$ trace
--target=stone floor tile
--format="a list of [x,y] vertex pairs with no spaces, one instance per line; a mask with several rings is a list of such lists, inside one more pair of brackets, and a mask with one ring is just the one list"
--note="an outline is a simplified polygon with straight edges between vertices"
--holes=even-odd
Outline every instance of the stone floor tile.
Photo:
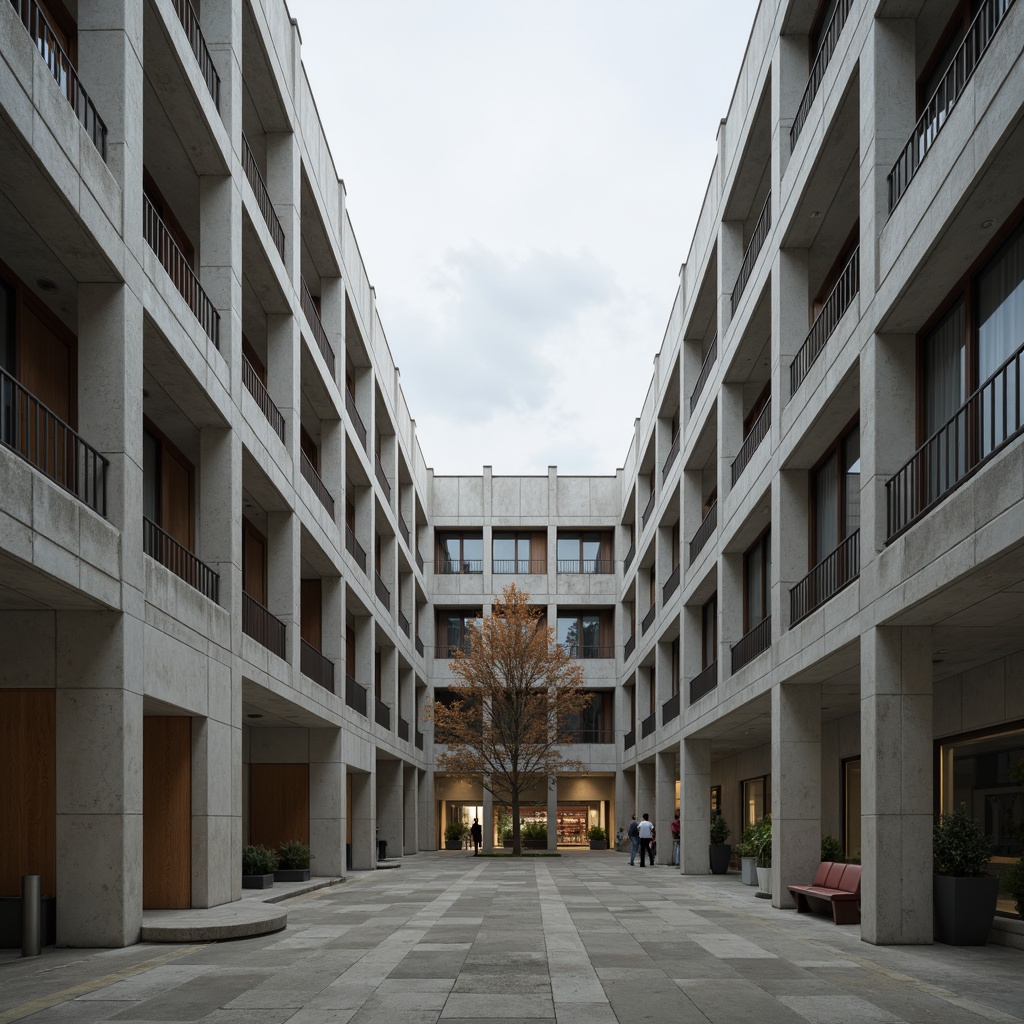
[[549,1018],[554,1019],[554,1006],[550,995],[527,994],[504,1000],[488,994],[452,994],[448,999],[441,1014],[441,1019],[458,1018],[475,1018],[492,1020],[506,1016],[510,1011],[520,1018],[533,1020]]
[[897,1024],[903,1019],[871,1002],[852,995],[806,996],[788,996],[780,995],[777,999],[795,1011],[810,1024]]

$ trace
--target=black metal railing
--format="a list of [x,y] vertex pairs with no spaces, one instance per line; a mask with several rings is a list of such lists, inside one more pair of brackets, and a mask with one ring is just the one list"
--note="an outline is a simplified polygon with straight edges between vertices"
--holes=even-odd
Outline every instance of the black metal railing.
[[834,287],[810,329],[805,341],[790,366],[791,385],[790,394],[794,395],[859,291],[859,245],[843,269]]
[[281,440],[285,441],[285,422],[283,416],[270,397],[266,388],[248,359],[243,354],[242,369],[243,384],[250,393],[263,414]]
[[614,743],[614,735],[610,728],[581,728],[568,731],[561,737],[560,741],[565,744],[609,744]]
[[625,557],[623,571],[624,573],[628,572],[635,556],[635,542],[631,542],[630,547]]
[[285,255],[285,235],[273,205],[267,188],[247,139],[242,133],[242,165],[272,239],[282,259]]
[[350,676],[346,675],[346,690],[345,695],[346,705],[353,710],[365,717],[367,716],[367,689]]
[[367,570],[367,563],[365,551],[359,543],[350,527],[346,525],[345,536],[345,543],[346,549],[356,562],[361,570],[365,574]]
[[679,717],[681,696],[679,691],[676,691],[669,699],[662,704],[662,726]]
[[327,366],[331,379],[335,378],[335,354],[324,328],[313,297],[304,279],[301,280],[300,305],[315,340]]
[[691,566],[705,546],[717,527],[717,499],[715,499],[710,506],[698,529],[689,543],[689,559]]
[[702,364],[694,389],[690,397],[690,411],[693,412],[717,359],[718,349],[718,337],[716,333]]
[[572,658],[584,660],[615,658],[615,647],[611,645],[562,643],[561,646],[566,654]]
[[411,635],[411,626],[409,621],[402,611],[398,611],[398,618],[400,629],[405,633],[407,637]]
[[790,590],[790,628],[840,591],[860,575],[859,528],[845,539],[830,553],[808,572],[806,576]]
[[301,673],[311,679],[320,686],[332,693],[334,692],[334,664],[319,651],[305,640],[300,641],[300,669]]
[[664,604],[677,588],[679,584],[681,571],[681,565],[676,565],[663,587],[662,602]]
[[765,651],[771,646],[771,616],[767,616],[735,644],[731,648],[732,672],[734,673]]
[[656,729],[657,725],[657,717],[656,713],[652,713],[641,722],[641,738],[645,738],[652,734]]
[[1016,350],[914,454],[886,484],[887,543],[930,510],[1024,430],[1024,346]]
[[414,739],[415,747],[420,750],[424,749],[424,735],[419,729],[415,730]]
[[385,495],[387,504],[390,505],[391,499],[391,486],[379,457],[375,452],[374,462],[375,466],[375,476]]
[[624,734],[624,750],[627,750],[635,746],[636,740],[636,732],[634,728]]
[[82,439],[74,429],[55,414],[11,375],[0,368],[0,443],[9,448],[44,475],[101,516],[106,516],[107,481],[108,460],[98,451]]
[[754,453],[768,434],[771,420],[771,400],[770,396],[764,407],[741,446],[740,450],[733,462],[731,468],[732,485],[735,486]]
[[411,535],[410,530],[401,513],[399,513],[399,527],[400,533],[408,549],[411,548]]
[[417,634],[414,642],[417,653],[422,657],[425,655],[425,648],[422,640]]
[[470,654],[470,643],[468,639],[457,643],[444,643],[434,645],[432,649],[434,659],[449,660],[454,660],[460,651],[464,656]]
[[390,592],[379,574],[375,571],[375,592],[378,600],[390,611]]
[[731,301],[731,308],[734,313],[753,270],[760,252],[771,228],[771,192],[769,192],[744,254],[739,273],[732,292]]
[[107,129],[94,104],[81,84],[75,67],[35,0],[12,0],[12,4],[54,79],[105,162],[107,157]]
[[170,233],[148,196],[143,195],[143,223],[144,237],[170,278],[173,285],[182,296],[210,339],[219,349],[219,330],[220,316],[202,287],[189,262]]
[[375,697],[374,702],[375,720],[376,724],[388,730],[391,728],[391,711],[390,707],[378,698]]
[[635,633],[629,637],[625,643],[624,648],[624,653],[623,657],[625,662],[629,659],[635,650],[636,643]]
[[217,604],[219,597],[219,575],[207,566],[202,561],[150,519],[143,517],[143,548],[144,552],[202,594]]
[[642,635],[645,635],[656,618],[657,610],[657,605],[653,603],[641,622]]
[[300,472],[302,477],[310,486],[333,520],[335,513],[335,505],[333,497],[330,493],[313,464],[305,453],[300,451]]
[[794,148],[807,119],[812,104],[823,79],[825,71],[835,51],[837,43],[853,4],[853,0],[840,0],[827,27],[821,44],[815,57],[807,83],[790,132],[791,150]]
[[935,91],[928,101],[910,137],[888,176],[888,204],[890,214],[898,203],[939,134],[1010,8],[1015,0],[984,0],[967,33]]
[[367,431],[357,409],[355,399],[350,390],[346,388],[345,398],[346,408],[355,430],[365,450],[368,451],[367,440]]
[[220,81],[201,30],[199,19],[189,0],[173,0],[173,5],[178,18],[182,25],[215,105],[219,109]]
[[717,687],[718,675],[717,661],[710,664],[691,680],[689,686],[689,705],[693,704],[711,692]]
[[547,561],[542,559],[494,559],[492,563],[492,572],[496,574],[542,574],[547,572]]
[[614,572],[615,564],[613,560],[597,558],[593,559],[557,559],[557,574],[610,574]]
[[286,625],[247,593],[242,593],[242,628],[244,633],[281,658],[285,658]]
[[400,740],[407,741],[409,740],[410,732],[410,723],[399,715],[397,721],[397,732]]
[[420,552],[417,548],[414,553],[417,566],[422,574],[425,572],[425,562]]
[[481,574],[483,570],[483,559],[471,559],[459,560],[440,556],[435,560],[434,572],[439,575]]
[[641,529],[644,530],[653,511],[656,499],[656,491],[652,489],[648,501],[641,518],[642,524]]
[[671,445],[670,450],[663,466],[663,473],[662,471],[663,482],[679,453],[680,449],[680,430],[677,429],[673,438]]

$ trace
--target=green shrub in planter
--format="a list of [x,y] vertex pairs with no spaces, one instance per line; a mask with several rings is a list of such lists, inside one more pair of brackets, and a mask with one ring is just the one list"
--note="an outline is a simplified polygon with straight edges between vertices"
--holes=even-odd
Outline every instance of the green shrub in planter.
[[296,839],[282,843],[278,849],[278,868],[286,870],[306,869],[310,867],[311,851],[309,846]]
[[607,833],[601,826],[594,826],[589,829],[588,838],[592,841],[607,841]]
[[956,877],[981,877],[986,875],[991,856],[991,842],[978,821],[966,811],[966,805],[962,804],[950,814],[941,814],[934,827],[933,836],[934,872],[940,875]]
[[1000,880],[1001,886],[1011,897],[1015,903],[1015,908],[1019,916],[1024,920],[1024,855],[1016,863],[1003,873]]
[[772,853],[772,834],[771,815],[767,814],[752,827],[751,848],[758,867],[765,868],[770,865]]
[[995,913],[999,884],[998,879],[988,874],[987,870],[991,855],[991,842],[978,821],[968,813],[964,804],[949,814],[940,815],[933,828],[934,875],[933,880],[934,912],[934,935],[938,941],[956,945],[985,945]]
[[242,859],[242,874],[250,876],[272,874],[278,864],[277,854],[272,850],[262,845],[250,845],[243,848]]
[[507,840],[511,840],[513,831],[513,827],[511,815],[507,813],[499,814],[497,830],[498,836],[498,842],[503,844]]
[[547,841],[547,825],[543,822],[526,822],[521,825],[521,839],[539,841]]
[[823,835],[821,839],[821,862],[836,862],[843,860],[843,849],[840,842],[836,837],[829,835]]
[[721,815],[715,815],[711,822],[710,829],[710,843],[713,845],[720,845],[725,844],[732,831],[726,821]]
[[449,842],[461,842],[467,831],[464,821],[459,820],[448,822],[445,828],[444,833],[445,840]]

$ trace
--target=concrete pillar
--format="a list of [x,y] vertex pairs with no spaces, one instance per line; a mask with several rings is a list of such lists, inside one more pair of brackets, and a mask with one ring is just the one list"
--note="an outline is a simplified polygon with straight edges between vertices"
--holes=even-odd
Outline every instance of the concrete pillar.
[[57,612],[56,617],[56,816],[58,945],[85,947],[122,947],[139,941],[142,918],[142,772],[143,749],[141,673],[142,625],[139,620],[114,612]]
[[690,738],[681,740],[680,747],[681,782],[680,815],[680,838],[681,846],[680,867],[683,874],[707,874],[709,870],[710,818],[711,754],[710,740]]
[[[219,314],[217,345],[229,369],[241,367],[241,327],[242,287],[238,269],[241,265],[242,241],[242,218],[237,179],[227,175],[205,175],[200,177],[200,237],[198,249],[198,276],[203,289]],[[230,379],[230,387],[234,401],[241,404],[241,371],[236,368]],[[210,363],[216,373],[222,368],[214,358]]]
[[813,878],[820,861],[821,814],[821,684],[783,684],[772,687],[772,798],[772,872],[773,906],[790,908],[794,902],[785,886]]
[[[773,329],[772,392],[779,410],[791,400],[790,366],[806,339],[808,331],[807,311],[809,307],[808,253],[806,249],[783,248],[777,251],[771,280]],[[773,415],[773,424],[777,430],[781,422],[781,416]],[[789,151],[788,128],[785,149]]]
[[404,814],[403,855],[410,855],[418,852],[419,833],[419,771],[412,765],[403,765],[403,802]]
[[309,732],[310,844],[313,859],[311,866],[313,874],[321,876],[340,876],[345,874],[345,850],[346,822],[345,818],[346,768],[342,758],[342,741],[341,730],[337,728],[311,728]]
[[285,426],[284,444],[290,455],[293,465],[293,487],[301,493],[300,475],[299,436],[301,417],[300,374],[301,339],[297,322],[291,315],[269,314],[267,318],[267,388],[283,418]]
[[933,778],[933,736],[931,642],[930,627],[875,626],[861,633],[862,842],[862,939],[875,944],[930,944],[933,936],[932,878]]
[[199,497],[199,521],[197,525],[197,553],[203,562],[219,574],[219,604],[231,613],[232,650],[241,650],[241,532],[239,519],[242,508],[242,450],[239,436],[226,427],[204,426],[200,432]]
[[374,870],[376,863],[375,829],[376,825],[376,790],[373,774],[362,771],[354,771],[350,769],[352,780],[352,799],[349,811],[352,823],[352,865],[354,870]]
[[297,678],[299,672],[300,650],[300,589],[298,583],[300,559],[300,529],[298,517],[290,512],[268,512],[268,610],[286,625],[286,658],[292,667]]
[[677,780],[677,750],[672,748],[656,755],[655,768],[656,777],[655,786],[655,807],[652,816],[656,828],[658,841],[657,846],[658,851],[657,864],[672,864],[672,838],[670,826],[674,818],[675,806],[675,784]]
[[236,899],[236,880],[240,851],[234,848],[235,818],[233,806],[234,758],[240,747],[241,725],[234,721],[231,704],[231,668],[216,662],[210,662],[211,687],[226,692],[227,701],[211,702],[211,716],[219,704],[218,713],[226,716],[226,720],[197,717],[192,718],[191,838],[192,906],[199,908],[213,907]]
[[301,257],[301,166],[297,138],[293,133],[267,133],[267,175],[265,183],[285,236],[285,252],[284,263],[287,276],[293,282],[298,298]]
[[[719,361],[725,365],[725,336],[732,319],[732,294],[742,263],[744,251],[743,238],[743,221],[722,221],[719,229],[718,254],[718,307]],[[724,155],[720,155],[720,168],[725,166]],[[720,131],[720,143],[724,140]]]
[[[732,488],[732,465],[743,443],[743,384],[723,382],[719,392],[718,403],[718,500],[721,509],[724,500]],[[722,360],[722,341],[720,336],[719,345],[719,360]],[[719,522],[722,522],[723,512],[719,511]]]
[[789,628],[791,615],[790,591],[807,573],[811,567],[808,563],[809,536],[808,507],[809,474],[805,469],[795,470],[782,470],[772,486],[772,523],[777,525],[771,536],[773,578],[771,582],[772,612],[775,635],[782,635]]
[[418,792],[420,804],[419,809],[419,849],[424,850],[435,850],[439,847],[436,827],[437,819],[434,796],[434,774],[433,769],[419,770],[419,785]]
[[229,137],[237,147],[240,143],[243,97],[241,61],[242,57],[242,23],[241,8],[233,4],[205,4],[198,8],[203,35],[220,80],[218,109]]
[[483,834],[482,848],[484,853],[490,853],[494,851],[495,843],[496,822],[494,815],[494,801],[493,794],[488,790],[484,788],[482,797],[483,817],[481,822]]
[[402,762],[396,759],[382,759],[378,753],[376,764],[377,809],[376,824],[378,830],[375,836],[376,840],[386,840],[388,844],[388,858],[401,857],[404,849],[403,835],[405,816],[403,805],[404,792]]
[[651,820],[655,820],[656,806],[656,780],[655,761],[652,760],[637,764],[636,777],[636,812],[639,821],[645,812],[650,815]]
[[557,778],[552,777],[548,780],[547,797],[547,849],[552,852],[557,851]]

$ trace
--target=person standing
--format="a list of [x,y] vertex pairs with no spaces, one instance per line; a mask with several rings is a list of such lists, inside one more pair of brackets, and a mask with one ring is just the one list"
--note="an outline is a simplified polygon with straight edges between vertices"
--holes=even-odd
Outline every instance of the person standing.
[[482,828],[477,818],[474,818],[470,831],[474,849],[474,856],[478,856],[480,847],[482,840]]
[[678,866],[680,862],[680,812],[676,810],[674,818],[670,826],[673,846],[673,865]]
[[650,822],[648,813],[644,812],[642,819],[638,826],[639,836],[640,858],[640,866],[645,867],[645,855],[651,866],[654,866],[653,853],[651,849],[651,843],[654,832],[654,824]]
[[639,848],[639,836],[640,838],[639,826],[634,812],[630,823],[627,830],[627,835],[630,840],[631,845],[629,866],[634,866],[635,858]]

